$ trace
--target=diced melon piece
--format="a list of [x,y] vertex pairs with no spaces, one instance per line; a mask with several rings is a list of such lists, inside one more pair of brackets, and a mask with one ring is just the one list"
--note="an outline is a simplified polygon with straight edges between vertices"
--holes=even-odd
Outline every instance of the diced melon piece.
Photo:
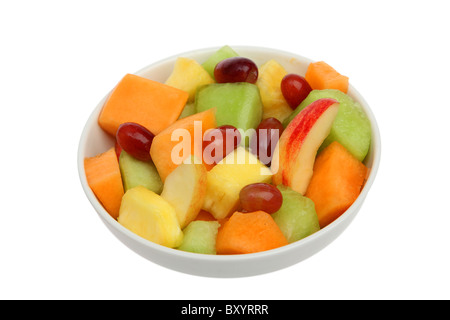
[[84,160],[84,164],[87,182],[93,192],[108,213],[115,219],[118,217],[122,198],[124,190],[119,165],[116,153],[114,147],[105,152],[93,157],[89,157]]
[[163,188],[163,185],[155,166],[152,161],[142,161],[135,158],[123,150],[122,150],[119,157],[119,165],[122,177],[125,192],[126,191],[136,186],[141,185],[158,194],[160,194]]
[[143,126],[156,135],[177,120],[186,103],[189,96],[187,92],[143,77],[131,74],[126,74],[113,90],[104,105],[98,120],[99,126],[114,137],[120,124],[127,122],[136,122]]
[[198,62],[193,59],[183,57],[179,57],[176,61],[172,73],[166,81],[165,84],[179,89],[185,91],[189,93],[189,97],[188,101],[190,102],[194,101],[195,96],[197,89],[201,86],[212,83],[215,81],[202,66]]
[[217,254],[241,254],[254,253],[277,248],[288,244],[287,240],[278,226],[273,219],[267,212],[260,211],[248,213],[235,212],[223,226],[219,230],[216,241],[216,248]]
[[247,130],[251,128],[256,129],[260,122],[262,117],[262,110],[263,108],[258,87],[254,84],[243,82],[238,83],[217,83],[204,86],[198,90],[195,101],[196,107],[196,111],[199,112],[212,108],[216,108],[216,120],[218,126],[227,125],[231,125],[239,129]]
[[220,226],[219,222],[215,221],[202,221],[193,221],[188,224],[186,228],[183,229],[184,236],[182,244],[178,248],[179,250],[191,252],[195,253],[208,254],[216,254],[216,237]]
[[319,220],[320,227],[323,228],[336,219],[350,207],[359,195],[367,175],[368,169],[365,165],[348,152],[342,145],[337,142],[333,142],[320,153],[317,158],[314,167],[313,175],[307,190],[305,196],[313,200]]
[[[208,130],[216,127],[215,112],[214,108],[209,110],[180,119],[154,137],[151,147],[150,152],[153,161],[163,182],[170,173],[184,160],[193,154],[199,159],[203,159],[202,141],[204,133]],[[175,163],[172,158],[172,151],[181,158],[181,162]],[[200,129],[198,133],[194,133],[195,123],[198,123]],[[199,148],[195,149],[195,138],[199,139]],[[188,136],[178,136],[177,133],[183,133],[184,131]],[[184,154],[183,145],[189,149]],[[177,145],[180,146],[180,150],[176,149]],[[203,160],[207,169],[209,168]],[[185,138],[191,141],[184,140]]]
[[256,83],[259,89],[263,106],[263,119],[273,117],[282,122],[291,114],[293,110],[286,101],[281,91],[281,81],[287,73],[283,66],[273,59],[272,59],[262,65],[259,69],[258,79]]
[[281,208],[276,212],[272,214],[272,217],[282,231],[289,243],[297,241],[306,237],[314,233],[320,229],[318,218],[315,210],[315,206],[313,201],[288,187],[283,185],[278,185],[277,187],[282,194],[283,200]]
[[336,89],[341,91],[347,94],[349,83],[349,78],[339,73],[333,68],[329,65],[323,61],[315,62],[309,64],[307,71],[305,75],[305,78],[310,85],[313,90],[316,89],[320,90],[325,89]]
[[216,219],[223,219],[233,212],[238,208],[239,200],[239,193],[244,186],[254,183],[270,183],[272,179],[272,172],[253,155],[244,148],[240,146],[229,154],[210,170],[207,175],[207,191],[203,206],[203,210],[210,212]]
[[212,78],[215,79],[214,74],[214,70],[217,64],[218,63],[224,59],[238,56],[238,55],[230,46],[226,45],[225,45],[215,52],[210,56],[208,58],[202,65]]
[[148,240],[161,245],[173,248],[177,247],[182,243],[183,237],[183,233],[179,225],[175,210],[170,204],[159,195],[142,186],[138,186],[128,190],[123,197],[119,215],[118,222],[126,228],[141,237]]

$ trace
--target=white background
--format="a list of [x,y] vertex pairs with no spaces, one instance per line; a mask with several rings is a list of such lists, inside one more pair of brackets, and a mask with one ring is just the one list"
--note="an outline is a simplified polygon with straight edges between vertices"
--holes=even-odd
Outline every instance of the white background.
[[[249,1],[42,1],[2,1],[0,5],[0,137],[1,141],[0,298],[5,299],[450,299],[450,234],[449,184],[450,50],[448,44],[450,24],[444,1]],[[95,106],[126,72],[132,73],[153,62],[182,52],[225,44],[272,47],[297,53],[315,60],[324,60],[349,77],[351,82],[369,103],[378,121],[382,138],[382,159],[378,176],[358,216],[336,241],[312,257],[294,266],[265,275],[234,279],[216,279],[187,275],[166,269],[144,259],[125,247],[106,229],[87,199],[80,185],[76,162],[78,141],[85,122]]]

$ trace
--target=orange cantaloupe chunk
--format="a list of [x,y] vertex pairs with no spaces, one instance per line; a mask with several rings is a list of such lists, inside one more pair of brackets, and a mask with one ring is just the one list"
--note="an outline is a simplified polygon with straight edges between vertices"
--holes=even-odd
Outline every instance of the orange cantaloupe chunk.
[[[178,120],[161,132],[155,136],[152,142],[150,153],[153,162],[163,182],[164,182],[167,176],[179,165],[172,160],[172,150],[179,144],[184,144],[184,137],[178,137],[177,132],[183,133],[183,130],[175,132],[178,128],[186,130],[189,135],[190,143],[190,152],[185,154],[183,149],[177,154],[178,148],[173,152],[181,157],[180,158],[185,159],[192,155],[196,156],[196,158],[204,163],[207,169],[211,169],[203,160],[203,153],[202,142],[204,133],[208,130],[216,127],[215,109],[213,108],[200,113],[195,114]],[[201,132],[194,134],[195,124],[198,120],[201,125]],[[199,138],[200,139],[196,144],[195,140]],[[171,136],[175,131],[174,137]],[[189,146],[189,145],[186,141],[186,146]]]
[[309,198],[314,202],[317,215],[319,219],[319,224],[321,228],[325,227],[336,219],[346,211],[354,202],[360,193],[368,172],[368,168],[361,162],[357,159],[338,142],[333,142],[322,151],[317,157],[314,165],[312,178],[305,194],[305,196]]
[[132,74],[126,74],[113,90],[104,105],[98,119],[99,126],[110,134],[115,136],[117,130],[120,125],[125,122],[135,122],[143,126],[156,135],[177,120],[181,113],[186,103],[189,96],[187,92],[181,90],[143,77]]
[[105,152],[92,157],[85,157],[84,164],[87,182],[92,191],[108,213],[116,220],[118,216],[122,198],[124,191],[120,170],[115,148],[112,148]]
[[349,78],[339,73],[333,68],[329,65],[323,61],[317,61],[309,64],[305,77],[306,80],[309,84],[313,90],[336,89],[341,91],[347,94],[349,83]]
[[260,252],[280,247],[288,244],[287,240],[278,226],[270,215],[262,210],[248,213],[235,212],[219,229],[216,240],[216,248],[217,254],[242,254]]

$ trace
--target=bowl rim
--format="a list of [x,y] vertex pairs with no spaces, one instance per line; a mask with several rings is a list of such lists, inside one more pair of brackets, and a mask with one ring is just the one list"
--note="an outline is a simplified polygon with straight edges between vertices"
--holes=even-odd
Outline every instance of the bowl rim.
[[[359,101],[370,121],[372,133],[371,145],[373,155],[372,164],[369,174],[359,196],[349,208],[339,217],[327,226],[304,238],[281,247],[261,252],[244,254],[224,255],[214,255],[188,252],[163,246],[143,238],[137,235],[123,226],[116,220],[110,216],[97,199],[93,192],[88,185],[84,168],[84,147],[87,143],[88,129],[97,121],[100,110],[103,106],[111,91],[106,94],[99,102],[96,107],[91,113],[83,128],[79,141],[77,155],[77,163],[79,176],[82,187],[89,201],[101,218],[110,226],[116,230],[142,245],[158,252],[175,257],[186,258],[200,262],[218,262],[223,261],[240,262],[244,262],[248,260],[261,259],[285,254],[288,251],[293,251],[305,246],[326,234],[337,228],[348,219],[352,219],[364,201],[373,184],[378,171],[381,155],[381,138],[378,125],[374,114],[368,103],[364,98],[353,86],[350,81],[349,86],[349,95]],[[138,75],[157,66],[174,60],[178,57],[212,53],[222,47],[208,47],[195,50],[185,51],[157,61],[146,66],[133,73]],[[276,54],[290,57],[305,62],[314,61],[310,59],[295,53],[268,47],[228,45],[236,51],[249,51],[269,53],[272,52]]]

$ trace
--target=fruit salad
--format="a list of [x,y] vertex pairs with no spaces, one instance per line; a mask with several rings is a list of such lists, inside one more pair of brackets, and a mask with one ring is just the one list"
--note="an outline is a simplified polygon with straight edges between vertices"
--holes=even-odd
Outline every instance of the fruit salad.
[[85,158],[84,165],[88,184],[102,206],[116,222],[143,238],[162,246],[199,254],[246,254],[274,249],[300,240],[326,227],[342,215],[355,201],[366,181],[369,169],[363,164],[371,144],[371,125],[361,106],[347,94],[349,85],[348,78],[323,61],[309,63],[305,74],[289,72],[274,58],[258,66],[250,57],[242,56],[230,46],[224,46],[203,61],[178,56],[169,77],[163,82],[127,73],[108,96],[98,117],[98,125],[116,140],[115,146],[95,156]]

